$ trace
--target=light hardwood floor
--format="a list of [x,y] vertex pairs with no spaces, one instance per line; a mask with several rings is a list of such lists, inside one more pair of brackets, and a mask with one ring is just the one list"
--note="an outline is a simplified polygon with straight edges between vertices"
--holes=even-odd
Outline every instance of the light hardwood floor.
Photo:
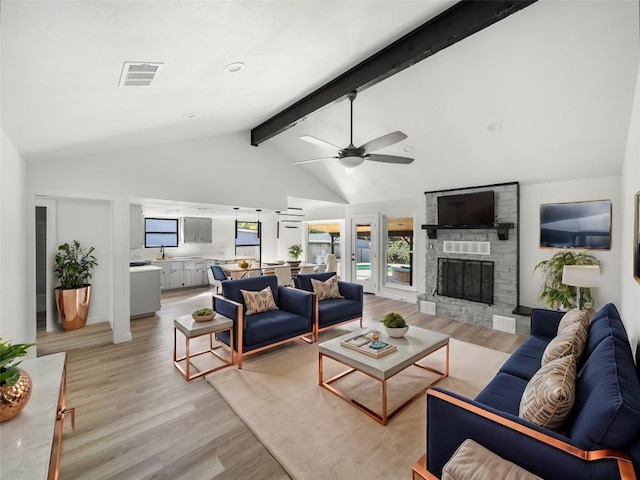
[[[210,304],[210,290],[205,288],[185,290],[162,294],[162,310],[155,315],[131,321],[132,341],[117,345],[111,344],[111,331],[108,324],[94,324],[75,331],[39,332],[37,340],[38,356],[63,351],[67,351],[67,404],[76,408],[76,431],[72,432],[70,424],[65,425],[60,479],[185,479],[195,480],[252,479],[277,480],[290,478],[281,467],[214,389],[202,377],[187,383],[172,364],[173,336],[173,318]],[[379,325],[379,319],[388,311],[397,311],[405,316],[409,324],[447,333],[454,338],[510,353],[523,341],[522,337],[418,312],[415,305],[366,294],[364,320],[365,326]]]

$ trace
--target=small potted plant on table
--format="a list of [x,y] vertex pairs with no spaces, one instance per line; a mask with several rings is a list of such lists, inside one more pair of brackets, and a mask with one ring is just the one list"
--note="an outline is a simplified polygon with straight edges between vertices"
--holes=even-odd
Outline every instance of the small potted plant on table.
[[31,378],[27,372],[17,367],[21,362],[16,360],[26,355],[28,348],[36,344],[31,343],[25,344],[11,344],[0,339],[0,423],[14,418],[26,405],[30,397],[32,389],[32,382]]
[[293,267],[297,267],[300,263],[299,258],[303,251],[302,246],[298,244],[294,244],[289,247],[288,252],[289,255],[291,260],[288,263]]
[[404,317],[400,314],[396,312],[390,312],[384,316],[382,321],[385,327],[385,331],[390,337],[397,338],[403,337],[407,332],[409,328]]
[[215,314],[213,310],[209,307],[205,307],[197,310],[192,313],[192,318],[196,321],[203,322],[212,320]]

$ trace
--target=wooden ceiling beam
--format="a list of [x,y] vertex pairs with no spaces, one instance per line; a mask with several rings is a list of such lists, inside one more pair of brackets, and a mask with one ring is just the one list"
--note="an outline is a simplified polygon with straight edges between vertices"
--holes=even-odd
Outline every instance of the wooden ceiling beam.
[[251,144],[255,146],[292,127],[302,120],[325,107],[342,99],[350,92],[364,90],[432,55],[532,4],[538,0],[513,0],[505,1],[483,0],[466,0],[458,3],[349,70],[251,130]]

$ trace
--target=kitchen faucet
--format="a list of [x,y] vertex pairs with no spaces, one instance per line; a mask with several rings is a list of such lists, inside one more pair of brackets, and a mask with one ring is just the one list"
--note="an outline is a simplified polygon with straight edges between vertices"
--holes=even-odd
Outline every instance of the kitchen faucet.
[[164,260],[165,259],[164,246],[165,245],[161,245],[160,249],[161,257]]

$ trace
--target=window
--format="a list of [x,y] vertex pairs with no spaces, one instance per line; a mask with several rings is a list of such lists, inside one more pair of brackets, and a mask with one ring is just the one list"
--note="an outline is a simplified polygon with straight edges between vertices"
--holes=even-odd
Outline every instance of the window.
[[336,255],[336,259],[339,261],[341,257],[340,240],[340,223],[336,223],[308,224],[307,258],[310,263],[322,264],[326,262],[326,258],[327,254],[332,253]]
[[236,257],[248,258],[252,258],[257,260],[261,260],[261,222],[248,222],[236,221],[235,234],[235,253]]
[[145,248],[160,247],[178,247],[178,224],[179,222],[177,218],[145,218]]
[[414,235],[413,224],[413,218],[407,217],[403,218],[388,218],[386,222],[386,240],[385,244],[386,252],[386,282],[387,286],[413,286],[413,239]]

